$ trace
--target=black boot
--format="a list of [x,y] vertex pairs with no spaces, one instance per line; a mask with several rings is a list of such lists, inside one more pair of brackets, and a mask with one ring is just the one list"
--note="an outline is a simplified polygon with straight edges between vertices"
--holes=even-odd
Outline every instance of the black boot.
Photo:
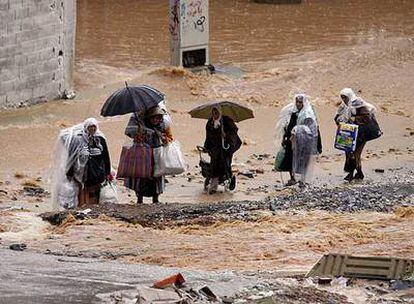
[[143,204],[143,196],[138,196],[137,199],[137,204]]
[[155,195],[152,197],[152,201],[155,205],[155,203],[159,203],[159,195]]
[[235,189],[236,185],[236,177],[233,175],[230,180],[229,190],[231,190],[231,191]]
[[356,179],[363,180],[364,178],[364,173],[363,175],[362,169],[357,169],[357,172],[354,177]]

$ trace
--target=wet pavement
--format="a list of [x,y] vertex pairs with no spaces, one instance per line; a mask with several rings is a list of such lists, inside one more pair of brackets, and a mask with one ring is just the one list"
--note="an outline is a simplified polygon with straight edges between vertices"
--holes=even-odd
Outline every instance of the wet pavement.
[[[71,303],[102,303],[96,295],[117,291],[134,289],[139,284],[151,284],[155,281],[179,272],[177,269],[146,265],[135,264],[135,265],[103,261],[96,259],[61,257],[28,252],[18,252],[0,248],[0,263],[1,267],[0,278],[0,304],[12,303],[16,304],[31,303],[46,303],[50,304]],[[213,273],[189,271],[180,271],[187,280],[202,285],[207,283],[218,296],[228,296],[244,288],[255,284],[256,280],[241,278],[229,272],[225,273]]]

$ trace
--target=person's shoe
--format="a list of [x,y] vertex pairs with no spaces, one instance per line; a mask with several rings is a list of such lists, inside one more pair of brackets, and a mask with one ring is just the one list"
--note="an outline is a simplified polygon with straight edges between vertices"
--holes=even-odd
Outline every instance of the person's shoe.
[[299,188],[303,189],[303,188],[307,187],[306,186],[305,182],[301,181],[299,181],[298,184]]
[[297,183],[296,180],[292,179],[291,179],[284,185],[287,186],[292,186],[296,184]]
[[362,171],[363,170],[358,170],[354,177],[354,179],[362,180],[364,179],[364,175]]
[[232,176],[230,182],[229,186],[229,190],[232,191],[235,189],[236,185],[236,176]]
[[349,182],[351,182],[352,181],[354,177],[353,178],[353,173],[350,173],[343,179]]
[[140,195],[137,199],[137,204],[143,204],[143,197],[141,196]]
[[159,196],[157,195],[155,196],[153,196],[152,201],[153,204],[161,203],[159,201]]

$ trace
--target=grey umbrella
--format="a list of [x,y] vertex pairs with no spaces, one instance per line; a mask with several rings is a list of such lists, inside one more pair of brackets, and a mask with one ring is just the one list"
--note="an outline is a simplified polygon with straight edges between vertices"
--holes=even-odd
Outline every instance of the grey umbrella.
[[120,89],[116,91],[108,97],[101,110],[101,116],[114,116],[137,112],[143,112],[158,105],[164,98],[164,94],[157,90],[149,86],[144,85],[136,86],[129,86],[126,82],[126,87]]
[[211,116],[211,112],[213,108],[217,108],[223,116],[228,116],[234,120],[234,122],[238,122],[249,119],[254,118],[254,115],[252,110],[246,107],[241,105],[234,102],[226,101],[218,101],[220,102],[215,102],[201,105],[196,107],[189,111],[189,114],[194,118],[209,119]]

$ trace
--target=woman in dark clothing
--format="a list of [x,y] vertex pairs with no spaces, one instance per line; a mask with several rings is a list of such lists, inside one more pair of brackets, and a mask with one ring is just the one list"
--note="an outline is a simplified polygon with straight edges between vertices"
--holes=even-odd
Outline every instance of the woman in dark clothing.
[[296,182],[295,175],[293,171],[292,165],[293,159],[293,153],[291,137],[292,137],[292,129],[296,126],[297,122],[297,113],[292,113],[290,118],[289,123],[286,128],[283,136],[282,145],[285,149],[285,156],[280,166],[280,170],[283,172],[289,172],[290,174],[290,180],[288,183],[288,185],[292,184]]
[[[366,102],[355,94],[353,90],[349,88],[346,88],[341,91],[340,95],[343,102],[338,109],[334,119],[335,123],[339,126],[340,123],[349,123],[358,125],[358,131],[355,151],[353,152],[346,153],[346,158],[344,167],[344,171],[348,173],[344,180],[350,181],[354,179],[358,179],[362,180],[364,176],[362,169],[361,155],[367,141],[377,138],[381,135],[381,132],[375,118],[374,114],[376,110],[374,106]],[[355,169],[357,173],[354,175]]]
[[290,173],[290,179],[287,184],[289,186],[296,183],[295,174],[301,174],[303,183],[310,163],[311,156],[322,152],[322,148],[319,130],[315,113],[306,95],[304,94],[295,94],[295,103],[291,103],[282,109],[278,125],[279,133],[283,133],[282,144],[285,150],[284,157],[278,168],[279,171]]
[[213,108],[211,117],[206,124],[206,139],[203,147],[208,151],[211,158],[211,163],[210,174],[211,178],[208,190],[209,193],[213,193],[217,191],[218,184],[229,180],[229,189],[234,191],[236,184],[236,178],[233,176],[231,167],[233,154],[240,148],[242,143],[237,133],[238,132],[238,128],[232,119],[227,116],[222,116],[218,108]]
[[[149,110],[142,121],[136,114],[132,115],[124,133],[129,137],[134,139],[134,143],[141,144],[146,144],[154,148],[159,147],[173,141],[170,125],[163,120],[163,115],[166,113],[163,109],[156,107]],[[159,177],[145,178],[134,178],[130,177],[125,179],[125,186],[135,191],[137,196],[137,203],[142,205],[144,197],[152,197],[152,203],[159,203],[159,195],[164,192],[165,184],[165,179],[163,175]]]

